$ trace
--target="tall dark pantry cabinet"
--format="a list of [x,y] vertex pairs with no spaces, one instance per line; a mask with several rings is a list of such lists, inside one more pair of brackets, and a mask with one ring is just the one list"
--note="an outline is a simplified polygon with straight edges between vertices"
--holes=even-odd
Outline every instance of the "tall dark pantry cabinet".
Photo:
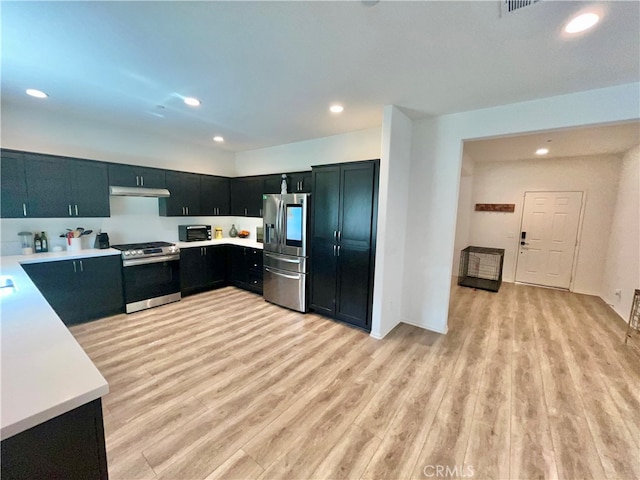
[[371,330],[371,309],[372,305],[379,167],[378,160],[313,167],[312,261],[311,282],[311,308],[316,312],[330,316],[367,330]]

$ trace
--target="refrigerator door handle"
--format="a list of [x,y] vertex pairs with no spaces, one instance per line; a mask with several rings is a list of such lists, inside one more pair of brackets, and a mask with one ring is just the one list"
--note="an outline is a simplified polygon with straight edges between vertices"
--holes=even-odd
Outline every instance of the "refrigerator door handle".
[[299,264],[301,263],[299,258],[287,258],[282,256],[276,255],[274,255],[266,252],[263,254],[267,257],[276,259],[280,261],[291,263]]
[[302,277],[301,276],[300,274],[295,274],[291,275],[279,272],[273,270],[268,267],[264,267],[265,271],[266,271],[275,275],[285,277],[285,278],[298,280]]

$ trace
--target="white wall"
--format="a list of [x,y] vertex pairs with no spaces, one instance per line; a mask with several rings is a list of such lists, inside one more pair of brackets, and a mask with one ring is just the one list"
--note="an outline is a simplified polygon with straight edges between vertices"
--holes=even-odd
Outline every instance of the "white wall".
[[374,128],[354,132],[255,150],[236,153],[235,170],[237,176],[266,174],[277,172],[288,172],[310,170],[312,165],[319,165],[380,158],[381,138],[381,128]]
[[142,128],[134,130],[111,124],[102,123],[66,112],[63,116],[58,112],[43,108],[35,109],[15,108],[11,105],[2,104],[1,130],[1,144],[4,148],[120,163],[148,166],[206,174],[216,174],[226,176],[235,176],[234,154],[219,149],[214,146],[208,147],[184,142],[177,139],[146,132]]
[[520,103],[414,121],[409,198],[408,222],[412,227],[411,235],[407,235],[405,254],[403,320],[435,331],[446,332],[450,284],[453,261],[463,141],[494,136],[633,120],[640,118],[640,84],[634,83]]
[[[178,241],[178,224],[198,224],[202,223],[223,228],[224,237],[228,237],[228,231],[233,223],[238,230],[245,229],[250,231],[250,238],[255,239],[256,226],[261,226],[263,220],[243,217],[160,217],[158,213],[158,199],[152,198],[120,197],[110,197],[111,217],[105,218],[42,219],[38,218],[16,219],[1,219],[0,224],[0,255],[13,255],[20,254],[20,247],[18,233],[22,231],[38,232],[46,231],[51,247],[58,245],[65,248],[65,239],[59,238],[59,234],[64,233],[67,228],[73,229],[79,227],[93,230],[95,234],[100,230],[108,232],[111,244],[153,241]],[[83,248],[93,248],[95,235],[83,239]]]
[[395,106],[386,106],[383,113],[382,146],[380,160],[380,169],[377,242],[376,249],[373,310],[371,335],[375,338],[382,338],[394,328],[401,320],[403,290],[401,281],[404,268],[404,248],[407,231],[408,184],[411,158],[411,145],[412,121]]
[[608,237],[602,233],[609,231],[615,207],[617,185],[621,162],[618,156],[602,155],[559,159],[540,159],[523,161],[476,162],[473,180],[473,203],[512,203],[516,205],[515,213],[475,212],[471,213],[469,241],[473,245],[505,249],[503,281],[514,282],[518,251],[519,237],[525,191],[583,191],[583,219],[574,278],[571,291],[598,296],[601,291],[601,281],[604,269]]
[[471,218],[473,207],[473,173],[475,169],[474,161],[467,155],[463,154],[463,159],[461,169],[461,178],[460,178],[455,237],[454,243],[453,274],[456,275],[459,270],[459,252],[471,244],[469,239]]
[[[640,144],[627,152],[622,160],[615,208],[612,220],[606,258],[606,264],[602,284],[602,297],[624,320],[628,321],[634,290],[640,288]],[[615,295],[615,289],[619,289],[623,292],[620,298]]]

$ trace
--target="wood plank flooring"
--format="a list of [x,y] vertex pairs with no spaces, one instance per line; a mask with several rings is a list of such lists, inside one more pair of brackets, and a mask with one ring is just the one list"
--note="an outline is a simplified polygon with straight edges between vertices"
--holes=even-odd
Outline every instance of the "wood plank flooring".
[[365,333],[313,314],[302,315],[264,302],[261,297],[230,287],[186,298],[180,302],[130,315],[120,315],[73,327],[72,332],[111,385],[103,402],[109,472],[112,479],[390,479],[462,478],[493,479],[640,479],[640,335],[624,344],[625,324],[598,298],[521,285],[503,284],[498,294],[453,286],[448,334],[444,336],[400,323],[383,341],[373,340]]

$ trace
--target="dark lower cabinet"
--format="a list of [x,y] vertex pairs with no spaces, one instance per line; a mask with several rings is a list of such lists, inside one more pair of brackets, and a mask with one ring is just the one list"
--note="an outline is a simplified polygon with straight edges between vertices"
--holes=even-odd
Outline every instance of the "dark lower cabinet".
[[3,480],[24,479],[42,479],[95,480],[108,478],[101,399],[97,399],[20,433],[1,441],[1,464],[0,475]]
[[221,287],[227,285],[227,246],[222,245],[216,246],[182,248],[180,252],[180,265],[181,291],[184,296],[190,294]]
[[263,263],[262,250],[251,248],[232,245],[228,247],[229,273],[229,280],[232,285],[257,293],[262,294],[263,290]]
[[312,217],[311,310],[330,316],[367,330],[371,330],[371,320],[377,208],[378,176],[378,160],[313,167],[313,213]]
[[124,303],[122,283],[122,264],[119,256],[105,256],[72,260],[56,261],[27,264],[22,264],[23,268],[50,305],[66,325],[77,324],[115,314],[124,312]]

